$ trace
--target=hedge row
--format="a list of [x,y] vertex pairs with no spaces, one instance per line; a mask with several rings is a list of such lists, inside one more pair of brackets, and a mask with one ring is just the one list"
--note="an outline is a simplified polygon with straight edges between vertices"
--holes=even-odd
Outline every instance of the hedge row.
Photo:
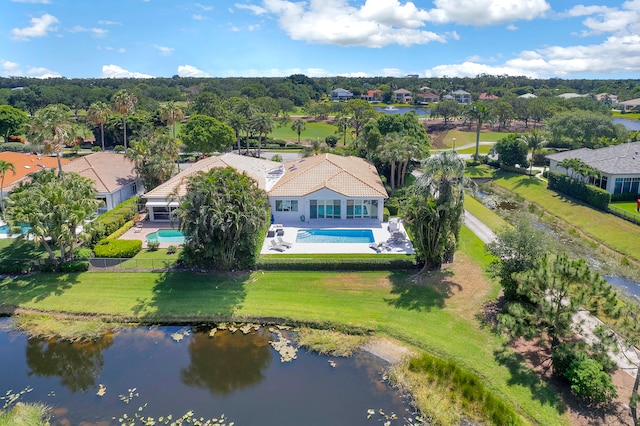
[[510,166],[504,164],[500,164],[500,169],[510,172],[526,175],[530,174],[529,173],[529,169],[520,167]]
[[91,237],[87,243],[89,246],[93,247],[100,241],[112,234],[125,225],[128,221],[132,220],[137,210],[138,197],[134,197],[122,203],[121,203],[113,209],[101,215],[92,222],[89,227],[89,232]]
[[256,265],[257,269],[268,270],[302,270],[325,271],[347,270],[352,271],[405,270],[417,269],[417,265],[414,258],[378,258],[374,257],[354,258],[275,258],[264,258],[259,259]]
[[578,180],[572,179],[566,174],[554,171],[548,172],[548,188],[567,195],[571,197],[582,201],[595,207],[606,211],[611,200],[611,194],[605,190],[595,186],[587,184]]
[[101,258],[132,258],[142,250],[142,241],[138,240],[129,240],[105,239],[99,242],[94,248],[95,256]]

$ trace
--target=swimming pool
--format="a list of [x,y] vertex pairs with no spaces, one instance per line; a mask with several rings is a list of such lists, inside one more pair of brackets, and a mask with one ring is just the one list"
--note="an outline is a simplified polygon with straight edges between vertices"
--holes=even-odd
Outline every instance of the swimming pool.
[[161,229],[156,232],[147,235],[146,239],[147,243],[151,242],[168,243],[183,244],[185,241],[185,237],[183,233],[179,230],[167,229]]
[[[9,235],[11,230],[10,226],[5,224],[5,225],[0,226],[0,235]],[[31,228],[30,226],[26,225],[21,225],[21,234],[26,234]]]
[[375,241],[372,230],[370,229],[308,229],[304,230],[298,230],[296,241],[298,243],[371,243]]

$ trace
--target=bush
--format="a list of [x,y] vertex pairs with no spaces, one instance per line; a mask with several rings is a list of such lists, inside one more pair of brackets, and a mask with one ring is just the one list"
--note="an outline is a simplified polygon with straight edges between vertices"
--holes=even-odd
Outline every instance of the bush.
[[150,251],[157,251],[160,245],[161,244],[157,241],[151,241],[147,243],[147,250]]
[[390,217],[390,212],[388,208],[386,207],[384,207],[383,212],[383,222],[388,222]]
[[134,220],[129,220],[123,225],[115,231],[106,237],[108,239],[117,239],[119,238],[127,232],[134,224]]
[[93,146],[91,149],[92,152],[101,152],[102,150],[100,146]]
[[586,359],[590,356],[583,350],[585,345],[584,344],[578,345],[564,343],[560,343],[552,352],[552,362],[554,374],[561,377],[565,377],[572,364],[577,361],[581,361]]
[[85,260],[77,260],[61,263],[57,268],[59,272],[67,273],[78,272],[86,272],[89,268],[89,262]]
[[603,366],[597,361],[593,359],[575,360],[566,373],[567,378],[571,384],[571,390],[577,395],[595,403],[603,403],[608,402],[617,396],[617,392],[611,378],[607,373],[603,371]]
[[117,153],[121,153],[125,151],[125,150],[123,145],[116,145],[114,148],[114,152]]
[[27,260],[14,260],[9,259],[0,261],[0,274],[15,275],[22,275],[27,274],[31,272],[32,268],[31,262]]
[[[173,254],[177,252],[177,247],[174,245],[170,245],[167,249],[167,254]],[[149,243],[148,244],[149,246]],[[159,246],[159,243],[158,244]]]
[[406,256],[382,257],[380,254],[372,257],[352,258],[303,258],[273,257],[263,257],[259,259],[256,265],[257,269],[270,270],[296,270],[333,271],[337,270],[358,271],[401,270],[410,270],[418,268],[414,256]]
[[88,248],[84,247],[81,247],[75,250],[75,259],[78,260],[87,260],[93,257],[94,255],[92,250]]
[[88,231],[91,237],[87,243],[91,248],[101,240],[112,234],[125,225],[128,221],[132,220],[137,210],[138,197],[134,197],[121,203],[113,209],[101,215],[89,224]]
[[141,251],[142,247],[142,241],[138,240],[127,240],[103,239],[95,246],[94,251],[96,257],[113,258],[129,258],[133,257]]
[[6,143],[0,144],[0,151],[19,152],[30,152],[30,147],[27,146],[19,142],[10,142]]
[[575,179],[571,179],[568,175],[555,171],[548,172],[548,188],[582,201],[596,208],[606,211],[611,200],[611,194],[605,190],[595,186],[587,184],[581,181]]

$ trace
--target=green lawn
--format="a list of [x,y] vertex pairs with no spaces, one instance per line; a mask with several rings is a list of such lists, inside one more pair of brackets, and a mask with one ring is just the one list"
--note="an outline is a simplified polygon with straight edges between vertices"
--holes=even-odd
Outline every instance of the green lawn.
[[469,195],[465,195],[464,206],[467,211],[476,217],[493,231],[495,232],[505,228],[508,224],[505,220],[492,210],[487,207],[480,202]]
[[[491,283],[482,293],[467,299],[451,299],[452,292],[456,287],[456,277],[446,270],[433,273],[417,282],[412,274],[397,272],[287,272],[269,271],[230,275],[204,275],[185,273],[124,273],[42,274],[0,281],[0,300],[7,304],[49,311],[90,312],[151,321],[164,321],[186,319],[201,321],[228,319],[240,321],[264,318],[280,318],[296,323],[334,324],[387,334],[422,349],[457,360],[460,364],[478,373],[492,389],[524,413],[532,423],[550,425],[567,423],[567,419],[558,411],[559,398],[524,366],[522,359],[503,347],[504,341],[479,324],[475,316],[484,301],[495,296],[499,286]],[[466,227],[462,229],[461,256],[465,264],[477,262],[484,267],[490,260],[484,251],[482,243]]]
[[[491,145],[480,145],[478,150],[480,155],[486,155],[488,154],[492,147]],[[456,149],[457,154],[475,154],[475,147],[471,147],[473,148],[468,148],[460,150]]]
[[475,178],[488,179],[492,178],[494,173],[496,169],[486,164],[482,164],[477,166],[465,166],[465,174],[470,178]]
[[[314,139],[319,138],[323,143],[326,136],[334,135],[337,129],[337,127],[331,124],[324,122],[315,122],[311,121],[306,123],[306,129],[299,135],[302,143],[308,139]],[[282,139],[297,142],[298,135],[295,131],[291,130],[291,123],[282,127],[278,127],[276,126],[269,136],[274,139]],[[339,139],[338,146],[341,146],[343,140],[341,136],[336,134]],[[348,136],[347,139],[347,144],[353,139]]]
[[[448,148],[453,148],[453,138],[456,137],[456,147],[458,147],[476,142],[476,135],[475,131],[461,131],[457,129],[453,130],[450,130],[444,138],[443,141]],[[508,135],[508,133],[496,132],[480,132],[480,142],[496,142],[500,139]]]
[[555,192],[548,190],[546,182],[524,175],[510,173],[502,171],[497,171],[493,182],[521,196],[527,200],[535,203],[540,207],[579,229],[593,239],[633,259],[640,261],[640,227],[611,214],[605,213],[593,208],[575,201],[570,200]]
[[626,201],[622,202],[614,202],[610,203],[610,206],[613,206],[621,209],[627,212],[635,215],[640,218],[640,213],[638,213],[637,208],[637,202],[635,201]]

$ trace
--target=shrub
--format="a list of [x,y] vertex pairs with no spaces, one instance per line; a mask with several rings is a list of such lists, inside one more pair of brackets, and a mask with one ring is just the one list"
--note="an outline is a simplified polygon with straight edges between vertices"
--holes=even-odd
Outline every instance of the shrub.
[[0,144],[0,151],[21,152],[29,152],[30,150],[28,146],[26,146],[19,142],[10,142],[6,143]]
[[548,188],[582,201],[595,207],[606,211],[611,200],[611,194],[605,190],[595,186],[587,184],[579,180],[573,179],[562,173],[551,170],[548,174]]
[[588,358],[588,354],[583,350],[584,346],[580,347],[572,344],[561,343],[552,351],[552,357],[553,373],[561,377],[565,377],[566,373],[574,362],[583,360]]
[[129,220],[123,225],[115,231],[106,237],[108,239],[117,239],[119,238],[127,232],[134,224],[134,220]]
[[129,221],[132,220],[136,212],[137,208],[138,197],[134,197],[121,203],[113,209],[101,215],[89,224],[88,231],[91,237],[87,244],[92,247],[100,241],[115,232]]
[[100,146],[93,146],[91,149],[92,152],[101,152],[102,150]]
[[94,250],[96,257],[115,258],[130,258],[135,256],[142,248],[142,241],[138,240],[126,240],[104,239],[99,242],[95,247]]
[[395,270],[410,270],[418,268],[414,256],[406,256],[382,257],[380,254],[372,257],[352,258],[309,258],[267,257],[261,257],[256,264],[257,269],[270,270],[300,270],[333,271],[337,270],[358,271]]
[[161,244],[157,241],[151,241],[147,243],[147,250],[150,251],[157,251],[160,245]]
[[9,259],[0,261],[0,274],[15,275],[22,275],[27,274],[31,272],[32,268],[31,262],[27,260],[14,260]]
[[390,217],[390,212],[388,208],[386,207],[384,207],[383,212],[383,222],[388,222]]
[[[173,254],[177,252],[177,247],[174,245],[170,245],[167,249],[167,254]],[[149,243],[148,244],[149,246]],[[159,246],[159,243],[158,244]]]
[[93,257],[94,255],[92,250],[88,248],[84,247],[81,247],[75,250],[75,259],[78,260],[87,260]]
[[59,265],[58,270],[60,272],[68,273],[75,272],[86,272],[89,268],[89,262],[85,260],[76,260],[74,261],[65,262]]
[[125,151],[125,150],[123,145],[116,145],[114,148],[114,152],[117,153],[121,153]]
[[566,373],[567,378],[571,384],[571,389],[575,394],[595,403],[603,403],[608,402],[617,396],[617,392],[611,378],[607,373],[603,371],[603,366],[597,361],[593,359],[575,360]]

